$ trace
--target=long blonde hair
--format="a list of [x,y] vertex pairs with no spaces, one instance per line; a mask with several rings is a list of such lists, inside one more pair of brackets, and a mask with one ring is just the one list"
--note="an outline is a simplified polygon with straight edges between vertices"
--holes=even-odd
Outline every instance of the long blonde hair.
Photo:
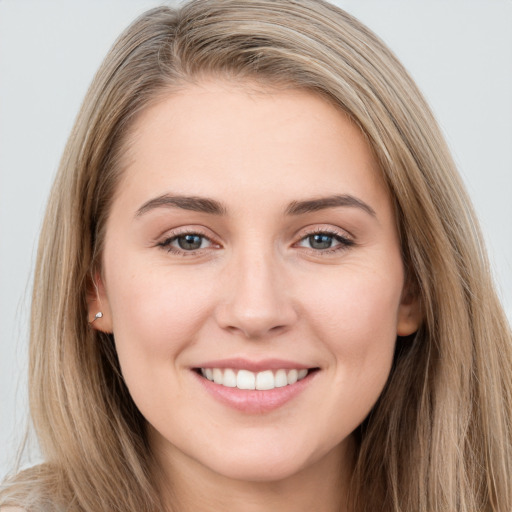
[[143,109],[171,91],[209,75],[236,80],[256,80],[272,86],[302,88],[323,96],[348,113],[367,138],[377,158],[394,201],[409,285],[420,297],[425,321],[414,337],[398,339],[394,364],[387,384],[376,406],[356,433],[357,453],[351,488],[351,504],[353,511],[428,512],[512,511],[512,334],[495,293],[478,225],[463,186],[433,116],[413,81],[392,53],[371,31],[345,12],[321,0],[194,0],[175,10],[163,6],[145,13],[120,36],[101,66],[87,94],[64,153],[48,205],[40,239],[32,305],[30,359],[30,403],[33,422],[46,462],[6,480],[0,495],[0,504],[19,504],[29,509],[77,512],[120,511],[154,511],[163,508],[151,478],[153,464],[146,437],[145,422],[132,401],[121,377],[112,337],[88,328],[86,299],[93,269],[99,268],[106,221],[121,171],[120,158],[134,119]]

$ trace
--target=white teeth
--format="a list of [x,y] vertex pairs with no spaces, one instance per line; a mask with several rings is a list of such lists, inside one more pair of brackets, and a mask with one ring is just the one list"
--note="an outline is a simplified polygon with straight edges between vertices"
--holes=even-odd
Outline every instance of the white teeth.
[[237,376],[237,387],[240,389],[246,389],[251,390],[255,388],[256,377],[254,373],[246,370],[239,370]]
[[224,371],[223,384],[224,386],[229,387],[236,387],[237,385],[237,376],[235,372],[231,369],[227,369]]
[[213,371],[213,381],[218,384],[223,384],[223,374],[222,370],[218,368],[214,368]]
[[274,377],[273,373],[270,369],[266,371],[260,372],[256,375],[256,389],[261,390],[269,390],[275,388]]
[[287,385],[288,385],[287,377],[287,373],[285,369],[281,369],[276,372],[275,377],[275,387],[283,387]]
[[228,387],[235,387],[246,390],[269,390],[294,384],[298,381],[306,377],[308,373],[308,369],[292,369],[290,370],[280,369],[276,371],[268,370],[262,371],[257,373],[246,370],[237,370],[229,368],[225,369],[217,368],[202,368],[201,373],[205,378],[218,384]]
[[287,376],[288,384],[294,384],[298,379],[298,371],[293,369],[289,371]]

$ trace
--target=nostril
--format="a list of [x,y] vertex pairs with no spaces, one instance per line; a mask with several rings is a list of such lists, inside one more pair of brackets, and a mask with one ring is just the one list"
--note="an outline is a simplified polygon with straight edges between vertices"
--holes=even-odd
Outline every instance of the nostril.
[[[227,301],[217,304],[215,311],[215,318],[219,326],[233,334],[240,334],[247,338],[262,338],[270,334],[275,335],[285,331],[292,325],[296,323],[298,316],[290,298],[282,291],[284,287],[278,286],[274,279],[273,284],[269,284],[269,279],[264,279],[263,275],[260,281],[255,283],[254,276],[250,279],[242,278],[234,282],[230,297]],[[266,284],[262,284],[261,280],[265,280]]]

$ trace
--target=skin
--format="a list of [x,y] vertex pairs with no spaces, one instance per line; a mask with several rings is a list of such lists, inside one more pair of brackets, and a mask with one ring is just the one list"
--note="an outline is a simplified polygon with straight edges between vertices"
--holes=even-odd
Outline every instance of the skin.
[[[132,397],[149,424],[150,442],[160,467],[162,493],[171,490],[181,510],[281,511],[343,511],[344,495],[351,469],[352,433],[371,410],[388,379],[397,335],[408,335],[417,330],[420,320],[417,301],[405,291],[404,272],[392,204],[372,152],[360,132],[343,112],[307,91],[276,90],[212,80],[172,94],[143,113],[134,125],[127,154],[127,164],[108,219],[102,270],[97,276],[97,296],[91,297],[90,318],[100,309],[104,315],[93,324],[95,328],[114,333],[122,371]],[[206,392],[192,369],[207,361],[233,357],[255,360],[281,358],[320,368],[301,393],[278,409],[260,414],[248,414],[219,402]],[[150,208],[137,215],[143,204],[164,194],[206,197],[222,203],[225,212],[220,215],[167,206]],[[293,215],[286,213],[291,202],[329,197],[334,194],[353,196],[370,207],[335,206]],[[186,232],[202,235],[200,250],[180,251],[179,240]],[[309,236],[319,232],[330,235],[331,248],[318,248]]]

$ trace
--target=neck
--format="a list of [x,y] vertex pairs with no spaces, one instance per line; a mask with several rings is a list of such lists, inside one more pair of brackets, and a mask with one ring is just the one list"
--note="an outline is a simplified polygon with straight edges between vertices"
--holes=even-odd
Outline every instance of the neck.
[[169,512],[211,512],[211,510],[224,510],[250,512],[309,512],[313,509],[317,512],[350,512],[346,505],[348,488],[353,465],[353,443],[350,439],[320,459],[293,474],[279,480],[265,481],[247,481],[230,478],[213,471],[176,449],[158,450],[159,487]]

